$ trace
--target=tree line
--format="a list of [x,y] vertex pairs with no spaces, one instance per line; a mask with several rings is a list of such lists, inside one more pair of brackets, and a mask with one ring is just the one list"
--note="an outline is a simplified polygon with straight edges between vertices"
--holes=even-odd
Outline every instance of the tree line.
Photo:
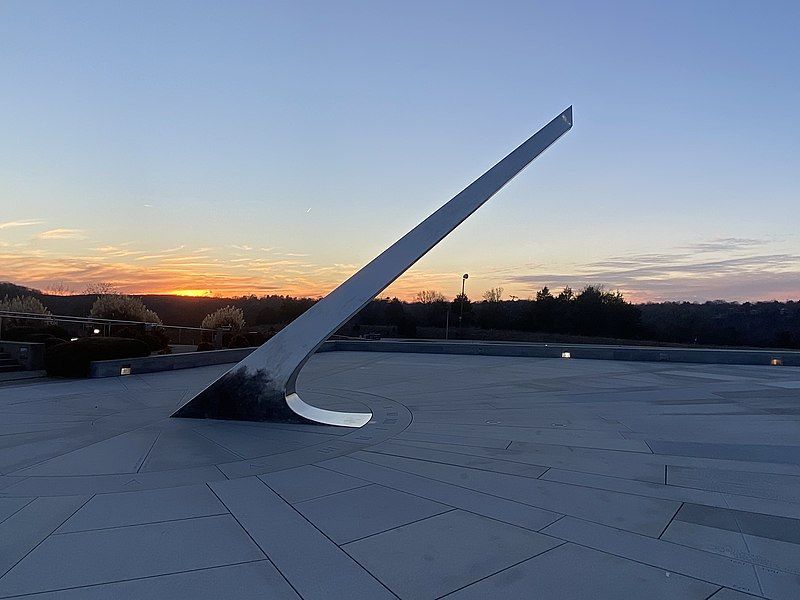
[[[576,291],[568,287],[556,292],[545,286],[530,299],[504,298],[502,288],[487,289],[479,300],[460,295],[450,300],[435,290],[422,290],[411,303],[388,297],[376,298],[342,328],[339,333],[358,336],[373,332],[404,337],[444,337],[446,329],[454,337],[475,337],[513,339],[511,332],[610,338],[683,344],[800,348],[800,301],[744,302],[711,301],[702,303],[674,302],[632,304],[619,292],[589,285]],[[229,305],[241,309],[248,328],[276,331],[307,310],[318,299],[276,295],[229,298],[195,298],[160,295],[145,296],[147,307],[157,313],[165,324],[198,326],[207,315]],[[0,296],[22,293],[40,298],[53,314],[87,315],[97,298],[96,294],[57,296],[0,282]]]

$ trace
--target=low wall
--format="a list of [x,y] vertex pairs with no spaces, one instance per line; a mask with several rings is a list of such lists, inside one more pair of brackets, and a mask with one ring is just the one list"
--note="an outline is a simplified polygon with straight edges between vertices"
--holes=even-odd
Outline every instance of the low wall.
[[[340,351],[384,352],[472,355],[547,358],[564,358],[567,352],[570,359],[583,359],[716,364],[769,365],[776,359],[784,366],[800,366],[800,351],[700,349],[635,346],[613,346],[566,344],[546,344],[454,341],[388,340],[373,341],[361,340],[331,340],[324,343],[317,352]],[[91,362],[90,378],[120,376],[123,367],[130,369],[129,374],[136,374],[165,371],[222,364],[232,364],[238,362],[251,353],[256,348],[243,348],[145,357]]]
[[0,352],[5,352],[13,359],[19,362],[24,370],[28,371],[41,370],[45,369],[44,364],[45,345],[42,343],[16,342],[0,340]]
[[573,359],[584,359],[715,364],[770,365],[775,358],[784,366],[800,366],[800,351],[681,348],[676,347],[620,346],[589,345],[451,341],[418,341],[384,340],[380,341],[338,340],[327,343],[333,345],[330,350],[347,351],[392,352],[526,357],[549,358],[562,358],[565,352]]
[[95,361],[91,362],[89,378],[120,376],[124,367],[130,369],[129,374],[137,374],[166,371],[222,364],[237,363],[251,353],[256,348],[243,348],[237,349],[217,350],[152,356],[126,359]]

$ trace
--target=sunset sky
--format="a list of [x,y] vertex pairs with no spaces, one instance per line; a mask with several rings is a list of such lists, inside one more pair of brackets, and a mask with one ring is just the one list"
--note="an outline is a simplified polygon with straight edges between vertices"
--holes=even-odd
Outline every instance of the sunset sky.
[[574,128],[386,292],[410,299],[421,289],[435,289],[452,298],[460,289],[461,273],[470,273],[466,292],[475,297],[494,285],[524,299],[540,288],[602,284],[635,300],[800,299],[800,2],[785,2],[379,2],[106,2],[5,0],[0,7],[0,281],[79,292],[100,281],[129,293],[258,294],[323,295],[349,276],[569,105],[574,105]]

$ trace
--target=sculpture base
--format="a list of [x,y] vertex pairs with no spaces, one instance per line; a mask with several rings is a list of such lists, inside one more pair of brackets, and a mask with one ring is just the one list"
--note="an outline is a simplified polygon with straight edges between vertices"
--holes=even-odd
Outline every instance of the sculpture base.
[[252,421],[265,421],[299,423],[310,423],[314,422],[293,412],[287,404],[284,389],[278,389],[262,368],[252,374],[245,365],[238,369],[227,373],[174,413],[172,417]]
[[372,417],[372,413],[355,413],[335,411],[320,408],[307,404],[294,392],[287,395],[285,390],[275,385],[263,368],[254,373],[243,365],[238,369],[227,373],[174,413],[172,417],[249,421],[264,421],[290,423],[302,423],[331,425],[355,428],[365,425]]

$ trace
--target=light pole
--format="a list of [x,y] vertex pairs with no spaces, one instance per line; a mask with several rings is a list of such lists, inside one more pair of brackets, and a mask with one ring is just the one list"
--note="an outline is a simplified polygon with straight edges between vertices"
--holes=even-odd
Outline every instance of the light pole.
[[469,276],[466,272],[462,277],[462,287],[460,307],[459,322],[459,330],[462,325],[464,304],[465,294],[465,283]]

